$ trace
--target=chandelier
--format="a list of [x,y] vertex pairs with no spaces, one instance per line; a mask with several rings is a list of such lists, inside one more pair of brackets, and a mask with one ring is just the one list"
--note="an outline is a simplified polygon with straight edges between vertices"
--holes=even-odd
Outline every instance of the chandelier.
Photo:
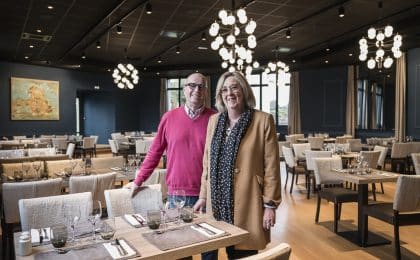
[[[402,55],[400,48],[402,44],[402,36],[397,33],[394,36],[393,31],[393,26],[388,25],[383,28],[377,28],[372,27],[368,29],[368,33],[367,38],[363,37],[359,41],[360,51],[359,60],[363,61],[367,61],[367,67],[370,69],[374,69],[376,65],[380,70],[383,66],[385,68],[389,68],[393,65],[393,60],[392,56],[397,59],[401,57]],[[375,56],[371,56],[368,60],[368,53],[375,53]]]
[[134,85],[138,84],[139,78],[137,69],[131,64],[124,64],[120,63],[116,66],[118,67],[114,69],[112,76],[114,79],[114,83],[121,89],[133,89]]
[[221,65],[225,70],[227,67],[230,72],[236,71],[244,71],[248,74],[252,73],[253,51],[257,44],[255,35],[253,34],[257,25],[255,21],[247,17],[245,9],[241,8],[234,11],[234,2],[232,2],[232,10],[220,10],[218,14],[219,22],[217,20],[210,26],[209,33],[214,39],[211,43],[211,49],[218,51],[218,52],[223,61]]

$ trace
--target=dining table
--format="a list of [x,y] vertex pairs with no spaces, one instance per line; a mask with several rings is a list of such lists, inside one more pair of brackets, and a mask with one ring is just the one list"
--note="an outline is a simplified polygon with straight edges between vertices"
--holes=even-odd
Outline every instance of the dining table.
[[[246,240],[249,236],[249,232],[238,227],[222,221],[217,221],[207,214],[202,213],[198,213],[191,223],[184,223],[178,224],[172,222],[162,231],[151,230],[147,225],[139,227],[135,227],[129,224],[123,216],[115,218],[115,226],[116,232],[113,239],[117,239],[124,242],[130,247],[125,249],[130,252],[131,248],[136,254],[127,258],[123,257],[116,259],[178,259],[229,246],[238,244]],[[95,247],[99,244],[110,242],[105,240],[99,240],[95,241],[91,237],[79,238],[76,243],[70,243],[63,248],[64,254],[59,254],[51,244],[40,245],[32,247],[31,255],[23,256],[16,254],[16,260],[22,260],[39,259],[44,255],[50,257],[60,259],[66,259],[65,255],[74,250],[78,250],[78,248]],[[206,230],[199,231],[197,225],[201,225],[204,223],[216,230],[220,230],[221,234],[202,239],[198,242],[184,243],[189,239],[184,236],[193,232],[199,235]],[[19,239],[21,232],[17,232],[13,234],[16,242]],[[18,252],[18,244],[15,242],[15,252]],[[166,244],[173,245],[168,247],[164,248]],[[178,242],[184,241],[183,245]],[[87,251],[86,255],[92,254]]]
[[358,193],[358,198],[357,205],[358,203],[357,224],[357,230],[354,230],[338,232],[338,235],[362,247],[366,247],[391,243],[390,241],[372,232],[368,231],[368,216],[364,214],[364,207],[368,205],[369,202],[368,197],[369,194],[368,189],[368,185],[373,183],[388,182],[396,182],[398,178],[399,174],[387,171],[373,170],[367,174],[365,169],[335,169],[334,172],[338,177],[344,181],[350,182],[357,185]]

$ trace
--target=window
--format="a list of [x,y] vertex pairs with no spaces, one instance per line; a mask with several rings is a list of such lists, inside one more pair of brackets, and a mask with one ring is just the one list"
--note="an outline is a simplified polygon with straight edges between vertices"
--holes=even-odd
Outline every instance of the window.
[[184,104],[185,104],[185,98],[182,92],[184,84],[185,84],[186,78],[177,78],[173,79],[168,79],[167,82],[167,111],[178,107]]
[[357,129],[371,129],[382,128],[383,126],[383,87],[376,83],[365,79],[363,80],[358,80],[357,101]]
[[[248,81],[250,84],[256,99],[256,108],[266,112],[272,114],[276,121],[277,125],[288,125],[288,107],[289,101],[290,79],[290,74],[288,73],[281,72],[277,74],[273,73],[269,74],[262,73],[258,74],[253,74],[247,77]],[[277,79],[277,85],[275,84]]]
[[383,126],[383,87],[382,87],[378,85],[376,87],[376,122],[377,128],[382,128]]

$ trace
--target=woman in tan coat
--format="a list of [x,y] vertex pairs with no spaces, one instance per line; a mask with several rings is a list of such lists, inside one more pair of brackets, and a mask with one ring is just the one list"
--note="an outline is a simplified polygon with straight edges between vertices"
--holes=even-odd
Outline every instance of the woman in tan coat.
[[274,121],[270,114],[255,109],[255,98],[246,79],[238,72],[226,72],[219,79],[216,91],[216,106],[219,112],[211,117],[208,126],[203,162],[203,171],[200,198],[195,205],[195,211],[205,207],[207,212],[215,218],[235,225],[246,230],[250,233],[250,237],[244,242],[226,249],[229,259],[233,259],[255,254],[260,250],[264,249],[270,241],[270,228],[274,226],[276,218],[275,211],[281,201],[281,197],[278,146]]

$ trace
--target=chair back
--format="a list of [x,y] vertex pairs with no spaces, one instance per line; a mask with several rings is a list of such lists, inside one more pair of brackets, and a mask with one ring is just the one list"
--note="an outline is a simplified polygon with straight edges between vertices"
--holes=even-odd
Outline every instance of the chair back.
[[314,158],[325,158],[332,157],[332,152],[330,151],[313,151],[307,150],[306,152],[305,150],[306,162],[306,166],[307,170],[312,170],[312,172],[315,168]]
[[283,146],[282,149],[285,160],[287,166],[291,167],[295,167],[297,165],[296,162],[293,152],[293,149],[285,146]]
[[26,179],[36,177],[37,173],[33,166],[34,163],[42,165],[39,171],[42,172],[44,171],[44,162],[42,161],[26,161],[26,162],[6,163],[5,162],[2,166],[4,175],[13,177],[15,171],[22,171],[23,165],[28,165],[29,169],[27,173],[28,176],[23,176],[25,180]]
[[75,148],[75,144],[73,143],[69,143],[66,150],[66,154],[69,158],[73,158]]
[[114,157],[95,157],[91,158],[92,166],[92,168],[97,169],[109,169],[113,167],[120,167],[120,168],[124,167],[125,159],[123,156],[116,156]]
[[310,144],[308,143],[302,143],[298,144],[292,144],[293,149],[294,153],[294,154],[297,160],[298,159],[305,158],[304,153],[305,151],[310,150],[311,150]]
[[13,140],[20,140],[28,138],[25,136],[13,136]]
[[114,140],[108,139],[109,144],[112,152],[114,154],[118,154],[118,150],[117,148],[116,141]]
[[376,169],[378,165],[379,158],[381,153],[381,151],[361,151],[360,154],[362,157],[364,159],[362,160],[367,162],[367,167],[369,168]]
[[27,230],[31,228],[40,228],[49,227],[56,223],[62,223],[68,219],[73,219],[78,214],[81,221],[86,221],[92,209],[92,195],[88,192],[83,193],[62,195],[28,199],[23,199],[19,201],[19,208],[22,230]]
[[90,137],[94,138],[94,144],[97,144],[99,137],[98,135],[91,135]]
[[362,146],[361,139],[347,139],[347,143],[349,143],[350,151],[353,152],[360,152],[362,150]]
[[21,158],[25,156],[25,154],[24,149],[13,149],[11,150],[0,150],[0,158],[4,159],[13,158]]
[[238,258],[241,260],[288,260],[290,256],[291,252],[291,248],[289,244],[285,243],[281,243],[281,244],[275,246],[267,250],[265,250],[257,254],[248,257],[242,258]]
[[384,169],[386,156],[387,156],[388,148],[383,146],[375,145],[373,151],[379,151],[381,152],[378,160],[378,166],[382,169]]
[[111,133],[111,136],[112,140],[115,140],[120,137],[124,137],[123,136],[120,132],[113,132],[115,133]]
[[293,134],[289,135],[286,135],[285,137],[286,141],[290,142],[290,144],[294,144],[297,143],[297,140],[303,138],[304,138],[304,134]]
[[286,141],[280,141],[278,142],[279,150],[279,157],[284,157],[282,148],[283,146],[290,147],[290,142]]
[[147,154],[148,151],[152,143],[152,140],[136,140],[135,142],[136,150],[136,154],[143,154],[143,155]]
[[45,161],[45,166],[49,177],[55,177],[55,174],[63,172],[65,167],[71,167],[74,165],[76,165],[74,169],[75,172],[81,172],[82,170],[80,164],[82,161],[82,159],[76,159],[72,160],[61,160],[49,161]]
[[317,185],[328,184],[339,184],[343,182],[337,175],[338,174],[332,170],[335,169],[342,169],[342,163],[341,158],[337,157],[333,157],[329,158],[316,158],[314,159],[315,165],[314,173],[316,182]]
[[400,175],[397,181],[395,194],[394,196],[393,209],[402,212],[411,212],[420,211],[420,175]]
[[40,181],[22,182],[8,183],[4,183],[2,187],[2,194],[4,215],[4,219],[5,223],[18,223],[20,219],[18,204],[19,200],[33,198],[51,196],[60,194],[61,192],[62,178],[57,178],[55,179],[46,180]]
[[137,193],[135,197],[131,199],[131,190],[123,188],[119,189],[106,190],[104,191],[108,217],[114,217],[121,216],[125,214],[141,213],[145,217],[147,210],[154,209],[159,209],[162,205],[162,195],[159,183],[154,185],[147,185],[143,186],[139,193]]
[[85,149],[93,149],[95,145],[95,137],[84,137],[83,139],[83,143],[82,148]]
[[55,155],[56,153],[55,148],[30,148],[32,149],[28,149],[28,156],[38,156]]
[[418,175],[420,175],[420,153],[412,153],[411,155],[413,163],[415,169],[415,173]]
[[60,150],[66,150],[67,148],[67,138],[52,138],[52,145],[56,148]]
[[161,188],[160,189],[162,193],[162,198],[164,201],[167,197],[167,190],[168,190],[166,182],[166,174],[167,170],[165,169],[155,169],[150,177],[144,182],[143,182],[142,186],[146,185],[150,185],[159,184]]
[[411,148],[411,144],[409,143],[393,143],[391,151],[391,157],[392,159],[405,158],[409,155],[409,152]]
[[321,150],[323,147],[324,141],[324,137],[308,137],[308,143],[309,143],[312,150]]
[[84,176],[74,176],[70,177],[69,182],[69,193],[74,194],[72,193],[91,192],[92,194],[92,199],[100,201],[102,205],[105,205],[104,190],[113,189],[116,176],[116,173],[112,173],[100,174],[96,175]]

